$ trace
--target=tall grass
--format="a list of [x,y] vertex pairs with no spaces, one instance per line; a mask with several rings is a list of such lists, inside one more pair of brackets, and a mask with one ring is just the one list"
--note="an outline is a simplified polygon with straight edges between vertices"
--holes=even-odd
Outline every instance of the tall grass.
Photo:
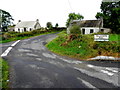
[[119,39],[120,35],[120,34],[111,34],[110,37],[110,41],[120,41],[120,37]]
[[9,79],[9,73],[8,69],[9,69],[8,63],[1,58],[0,59],[0,88],[8,88],[8,84],[7,80]]

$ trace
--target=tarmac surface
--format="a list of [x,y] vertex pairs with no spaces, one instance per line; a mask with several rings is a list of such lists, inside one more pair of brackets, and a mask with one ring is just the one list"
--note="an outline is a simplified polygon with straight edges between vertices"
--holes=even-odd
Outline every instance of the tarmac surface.
[[119,86],[120,88],[120,71],[119,67],[120,63],[119,62],[107,61],[83,61],[70,58],[64,56],[60,56],[53,53],[48,50],[45,46],[46,43],[57,36],[57,34],[47,34],[49,35],[44,35],[22,40],[15,45],[16,46],[10,46],[15,43],[15,41],[13,42],[2,44],[0,44],[0,48],[2,49],[1,55],[7,48],[12,47],[11,51],[5,56],[3,58],[8,61],[8,62],[10,66],[10,78],[9,82],[10,84],[10,88],[92,88],[96,89],[105,88],[114,88],[118,89]]

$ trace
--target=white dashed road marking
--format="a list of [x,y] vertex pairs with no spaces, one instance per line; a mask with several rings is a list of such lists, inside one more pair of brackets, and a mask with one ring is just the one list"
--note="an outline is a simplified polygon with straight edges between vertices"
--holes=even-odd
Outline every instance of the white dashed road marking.
[[[106,74],[110,76],[112,76],[116,73],[118,73],[118,71],[111,68],[101,68],[100,72],[101,70],[101,72]],[[98,68],[100,67],[98,67],[90,64],[86,65],[91,68],[95,67]]]
[[115,73],[118,73],[118,71],[110,68],[106,68],[106,69]]
[[10,46],[12,47],[8,47],[6,51],[5,49],[5,52],[0,56],[3,57],[7,56],[10,51],[11,51],[13,46],[14,46],[19,42],[21,41],[19,40],[17,41]]
[[61,58],[58,58],[65,62],[73,64],[81,64],[83,62],[79,61],[74,61]]
[[43,56],[50,58],[55,59],[56,57],[48,53],[42,53]]
[[10,46],[14,46],[19,42],[21,41],[19,40],[17,41]]
[[84,83],[87,87],[97,89],[95,90],[100,90],[98,89],[94,86],[88,82],[78,77],[77,78],[77,79],[82,81],[82,83]]
[[109,71],[103,70],[100,71],[104,73],[105,73],[110,76],[113,76],[115,74],[110,72]]
[[[98,68],[99,71],[98,72],[94,72],[94,73],[88,70],[83,69],[75,67],[73,68],[77,70],[77,71],[81,71],[80,72],[92,77],[93,77],[106,81],[106,82],[114,84],[115,86],[119,86],[118,81],[118,77],[115,76],[117,75],[113,75],[116,73],[112,73],[104,70],[99,70]],[[104,78],[103,79],[103,77],[104,77]]]
[[2,57],[7,56],[7,54],[11,51],[12,47],[10,47],[0,56]]
[[93,68],[91,67],[95,67],[93,65],[89,64],[86,66]]

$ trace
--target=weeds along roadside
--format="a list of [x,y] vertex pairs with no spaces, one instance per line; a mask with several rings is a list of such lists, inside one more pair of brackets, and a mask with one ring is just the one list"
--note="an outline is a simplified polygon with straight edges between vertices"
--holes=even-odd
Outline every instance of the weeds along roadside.
[[0,74],[1,72],[0,77],[0,88],[4,88],[4,89],[8,88],[8,85],[9,81],[8,83],[9,79],[9,66],[7,62],[0,57]]
[[[68,56],[79,59],[86,59],[101,55],[106,56],[111,56],[118,57],[118,53],[120,50],[120,45],[118,44],[119,42],[117,39],[117,37],[114,41],[110,39],[110,41],[108,42],[95,42],[94,39],[94,34],[84,35],[73,35],[72,38],[70,38],[71,36],[67,34],[66,35],[66,31],[62,31],[64,32],[59,33],[57,38],[50,42],[46,45],[49,50],[55,53],[62,55]],[[116,35],[112,34],[112,37],[116,37]]]

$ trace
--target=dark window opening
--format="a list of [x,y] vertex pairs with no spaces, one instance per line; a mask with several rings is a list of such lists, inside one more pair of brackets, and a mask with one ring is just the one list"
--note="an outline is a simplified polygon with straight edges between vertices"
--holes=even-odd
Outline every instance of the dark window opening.
[[93,29],[90,29],[90,33],[93,33]]
[[82,29],[82,33],[85,34],[85,29]]
[[20,31],[20,29],[18,28],[19,33]]
[[32,30],[30,27],[30,32]]
[[24,32],[26,32],[26,28],[24,28]]
[[101,29],[101,32],[104,32],[104,29]]

